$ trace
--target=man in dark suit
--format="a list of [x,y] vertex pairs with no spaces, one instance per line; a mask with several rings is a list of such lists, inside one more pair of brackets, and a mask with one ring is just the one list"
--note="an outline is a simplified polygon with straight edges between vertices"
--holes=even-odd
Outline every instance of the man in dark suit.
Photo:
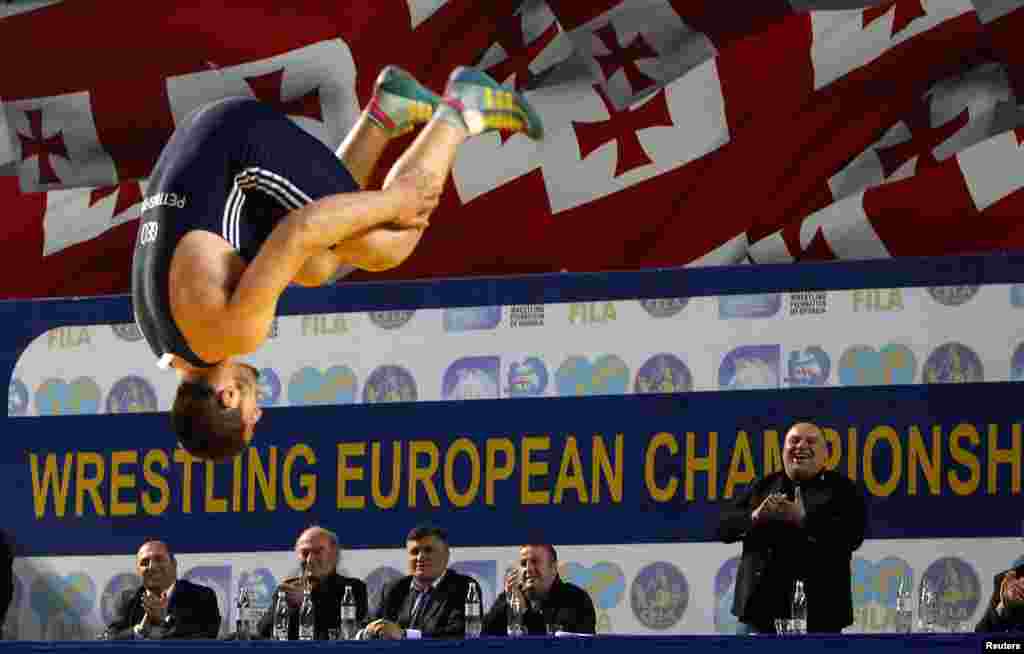
[[447,535],[443,529],[432,527],[417,527],[408,534],[406,541],[409,575],[390,583],[382,590],[380,603],[371,614],[371,621],[360,633],[361,638],[405,639],[432,638],[460,638],[465,636],[465,603],[470,585],[476,586],[477,596],[483,597],[476,580],[448,568],[450,554]]
[[557,553],[551,544],[521,545],[519,569],[512,570],[505,576],[505,590],[498,597],[483,621],[483,632],[488,635],[507,636],[512,603],[522,607],[521,624],[527,635],[545,635],[549,630],[591,634],[596,634],[596,613],[592,600],[586,591],[561,579],[558,572]]
[[782,454],[784,471],[766,476],[722,508],[717,536],[726,543],[743,542],[741,563],[738,570],[732,611],[741,621],[741,633],[775,633],[775,619],[788,618],[795,580],[803,579],[807,603],[807,632],[837,633],[853,622],[851,575],[852,554],[863,543],[867,521],[865,496],[852,481],[836,472],[824,469],[826,450],[822,432],[812,423],[801,422],[793,425],[786,435]]
[[[318,526],[313,526],[302,532],[295,545],[295,553],[306,573],[311,589],[315,620],[315,639],[328,640],[328,630],[339,628],[340,616],[340,607],[346,587],[351,587],[356,606],[357,625],[364,624],[368,611],[368,596],[366,584],[359,579],[338,575],[337,568],[340,552],[338,538],[333,532]],[[304,588],[301,576],[283,580],[276,591],[283,593],[288,604],[289,620],[289,640],[298,640],[298,615],[303,599]],[[273,637],[274,617],[274,608],[273,604],[260,621],[257,631],[262,638]]]
[[994,579],[994,591],[986,612],[975,628],[975,632],[982,633],[1015,632],[1024,632],[1024,564],[1013,569],[997,574]]
[[14,582],[13,564],[14,556],[13,547],[2,530],[0,530],[0,637],[2,637],[6,617],[13,598]]
[[137,552],[137,570],[144,583],[139,589],[124,591],[115,607],[116,618],[105,630],[105,637],[113,640],[136,639],[216,638],[220,627],[221,616],[214,590],[177,577],[176,561],[164,541],[146,540]]

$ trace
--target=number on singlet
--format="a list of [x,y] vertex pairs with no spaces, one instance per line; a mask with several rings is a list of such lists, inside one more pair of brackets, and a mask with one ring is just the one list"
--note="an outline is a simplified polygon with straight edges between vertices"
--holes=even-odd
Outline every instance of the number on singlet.
[[143,222],[140,228],[139,244],[144,246],[152,243],[156,241],[159,226],[157,222],[150,221],[148,222]]

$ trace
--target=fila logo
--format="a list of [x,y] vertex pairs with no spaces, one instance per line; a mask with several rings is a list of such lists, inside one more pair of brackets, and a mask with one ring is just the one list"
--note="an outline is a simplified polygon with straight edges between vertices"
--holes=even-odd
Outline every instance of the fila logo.
[[158,232],[159,224],[154,221],[144,222],[140,227],[139,244],[142,245],[147,245],[155,242]]

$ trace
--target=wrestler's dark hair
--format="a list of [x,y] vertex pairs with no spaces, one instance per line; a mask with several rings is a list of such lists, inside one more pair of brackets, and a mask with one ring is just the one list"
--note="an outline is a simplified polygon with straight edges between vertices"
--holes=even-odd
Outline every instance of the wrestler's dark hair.
[[197,458],[218,461],[231,459],[246,447],[244,422],[239,408],[227,408],[222,405],[215,389],[204,381],[194,382],[185,381],[180,384],[170,413],[172,428],[183,448]]

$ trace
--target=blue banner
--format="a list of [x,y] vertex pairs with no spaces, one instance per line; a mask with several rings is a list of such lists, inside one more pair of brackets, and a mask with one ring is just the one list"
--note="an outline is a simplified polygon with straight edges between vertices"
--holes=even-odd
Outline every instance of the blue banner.
[[[858,332],[832,347],[835,366],[815,341],[819,315],[873,316],[871,325],[888,325],[905,302],[854,291],[849,305],[821,306],[822,297],[789,299],[788,315],[776,319],[776,334],[794,324],[808,337],[790,344],[755,340],[753,322],[780,314],[780,297],[762,305],[719,302],[704,324],[715,338],[733,324],[740,346],[714,360],[717,377],[694,354],[673,379],[675,394],[646,394],[661,387],[635,356],[635,379],[619,364],[619,388],[593,383],[581,391],[580,377],[560,374],[579,358],[567,348],[550,361],[555,396],[527,397],[544,365],[510,367],[503,400],[447,401],[499,388],[499,356],[474,350],[493,325],[435,325],[459,357],[425,364],[419,381],[442,380],[436,392],[445,400],[371,404],[382,384],[367,374],[360,403],[315,406],[323,398],[295,397],[309,406],[266,407],[253,446],[231,464],[196,462],[174,444],[166,413],[130,413],[135,405],[154,412],[158,401],[145,379],[129,376],[110,386],[105,404],[96,384],[64,367],[83,342],[108,338],[95,357],[139,345],[126,367],[151,370],[153,362],[136,336],[68,327],[130,322],[128,298],[5,303],[0,368],[10,381],[8,414],[0,443],[0,483],[4,528],[15,535],[25,555],[77,555],[133,552],[144,537],[170,537],[179,553],[288,550],[300,528],[319,522],[337,530],[348,548],[399,547],[411,526],[428,521],[450,528],[453,543],[463,546],[513,545],[534,537],[560,544],[674,543],[712,541],[720,505],[765,474],[780,468],[784,431],[796,420],[811,420],[825,429],[830,465],[859,482],[870,502],[870,538],[1008,537],[1021,535],[1024,516],[1021,506],[1022,412],[1016,380],[1024,377],[1024,363],[1011,365],[1012,342],[997,343],[988,360],[1007,371],[981,377],[981,361],[968,357],[966,348],[936,342],[918,374],[909,346],[887,344],[887,327],[862,344]],[[397,312],[366,322],[364,334],[391,333],[410,318],[398,312],[431,308],[772,293],[798,289],[839,289],[930,285],[929,293],[905,296],[919,305],[902,316],[931,315],[958,325],[984,345],[987,332],[973,328],[983,306],[1004,306],[1004,318],[1022,306],[1006,288],[987,295],[990,305],[968,304],[978,288],[955,294],[933,285],[1005,283],[1024,280],[1019,255],[591,275],[551,275],[501,280],[458,280],[387,285],[361,284],[288,291],[281,304],[282,316],[360,311]],[[684,301],[640,308],[617,324],[694,338],[682,327],[650,327],[647,321],[687,319]],[[44,369],[36,383],[23,383],[13,374],[23,350],[44,331],[55,372]],[[551,327],[569,342],[614,320],[611,305],[604,314],[570,313]],[[348,327],[311,330],[308,349],[349,346]],[[747,387],[737,362],[742,358],[752,385],[774,383],[771,390],[714,390]],[[52,415],[49,404],[83,408],[96,415]],[[535,315],[509,317],[508,330],[517,329]],[[866,354],[873,355],[879,375],[867,375]],[[948,384],[955,377],[1001,381]],[[702,354],[713,345],[698,340],[693,347]],[[19,415],[34,400],[37,416]],[[783,355],[790,368],[782,382]],[[702,391],[688,392],[698,377]]]
[[403,404],[367,406],[283,408],[269,411],[254,447],[230,464],[210,465],[168,447],[164,414],[47,418],[45,432],[34,419],[11,419],[5,428],[5,441],[10,445],[0,470],[0,491],[5,499],[4,521],[30,553],[79,554],[133,550],[142,539],[155,534],[173,537],[178,551],[238,551],[288,549],[297,532],[314,521],[338,529],[348,547],[394,547],[413,524],[428,521],[446,526],[459,546],[515,544],[531,533],[560,544],[695,542],[713,540],[719,505],[760,476],[781,466],[781,443],[787,426],[796,419],[815,418],[826,431],[831,465],[862,483],[871,505],[870,538],[989,537],[1018,535],[1024,514],[1021,503],[1021,412],[1014,383],[924,387],[854,388]]

